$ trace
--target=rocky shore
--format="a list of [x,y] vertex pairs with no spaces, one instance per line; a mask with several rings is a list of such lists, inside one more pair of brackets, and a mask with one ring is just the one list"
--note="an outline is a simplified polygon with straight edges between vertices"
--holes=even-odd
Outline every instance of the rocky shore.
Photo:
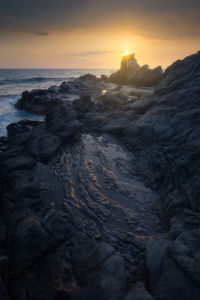
[[140,87],[149,86],[149,87],[157,85],[162,79],[163,77],[163,71],[161,67],[161,66],[151,69],[150,70],[149,65],[146,64],[142,66],[139,65],[135,57],[135,54],[128,54],[130,55],[126,55],[122,58],[121,65],[120,69],[116,72],[112,74],[108,77],[104,75],[101,78],[106,81],[113,82],[118,84],[133,85],[137,87]]
[[77,79],[49,89],[24,92],[15,107],[46,116],[43,122],[26,120],[11,124],[7,127],[8,135],[0,139],[0,271],[0,300],[54,300],[58,299],[85,300],[200,300],[200,204],[199,199],[200,173],[200,52],[181,60],[177,61],[165,70],[154,89],[119,85],[88,74]]

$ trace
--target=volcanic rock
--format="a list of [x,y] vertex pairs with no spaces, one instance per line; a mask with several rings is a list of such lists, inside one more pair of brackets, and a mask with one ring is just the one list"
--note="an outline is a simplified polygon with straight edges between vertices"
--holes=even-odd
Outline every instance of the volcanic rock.
[[135,54],[129,54],[131,55],[127,55],[122,58],[121,67],[118,71],[114,73],[109,76],[109,81],[112,82],[119,84],[128,84],[133,85],[138,87],[153,86],[154,86],[159,83],[163,76],[163,72],[161,67],[160,66],[150,70],[148,65],[145,65],[140,67],[135,58]]

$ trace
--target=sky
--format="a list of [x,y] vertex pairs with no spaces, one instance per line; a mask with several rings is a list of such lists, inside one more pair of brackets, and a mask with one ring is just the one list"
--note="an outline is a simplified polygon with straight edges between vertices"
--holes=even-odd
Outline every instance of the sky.
[[125,52],[135,53],[138,61],[141,65],[148,64],[152,67],[160,65],[165,68],[177,59],[181,59],[200,50],[200,0],[74,0],[0,0],[0,68],[119,68],[121,58]]

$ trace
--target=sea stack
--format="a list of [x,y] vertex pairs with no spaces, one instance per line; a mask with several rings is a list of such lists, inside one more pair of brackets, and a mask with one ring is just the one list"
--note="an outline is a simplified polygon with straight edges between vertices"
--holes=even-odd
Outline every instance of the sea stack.
[[114,82],[113,83],[134,85],[138,87],[153,86],[154,86],[159,83],[159,82],[163,77],[163,71],[161,67],[159,66],[153,69],[149,69],[149,65],[146,64],[142,66],[139,65],[135,57],[135,54],[130,54],[122,57],[121,65],[120,69],[116,72],[110,75],[109,80],[109,81]]

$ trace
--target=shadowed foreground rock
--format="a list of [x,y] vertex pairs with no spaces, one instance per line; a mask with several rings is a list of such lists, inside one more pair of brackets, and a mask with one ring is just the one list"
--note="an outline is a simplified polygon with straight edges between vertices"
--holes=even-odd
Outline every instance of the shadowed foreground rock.
[[53,106],[45,108],[46,112],[45,121],[41,122],[25,120],[8,126],[8,136],[1,139],[0,145],[1,149],[0,165],[1,169],[0,236],[0,299],[21,300],[59,300],[63,299],[82,300],[200,300],[200,204],[199,199],[200,173],[200,92],[200,52],[181,61],[176,62],[165,71],[163,80],[156,86],[155,92],[140,90],[130,90],[115,86],[105,94],[97,93],[95,88],[101,84],[99,80],[87,75],[79,80],[91,89],[92,79],[95,91],[91,92],[91,97],[81,94],[73,101],[67,101],[67,87],[63,99],[60,93],[60,87],[53,87],[58,100]]

